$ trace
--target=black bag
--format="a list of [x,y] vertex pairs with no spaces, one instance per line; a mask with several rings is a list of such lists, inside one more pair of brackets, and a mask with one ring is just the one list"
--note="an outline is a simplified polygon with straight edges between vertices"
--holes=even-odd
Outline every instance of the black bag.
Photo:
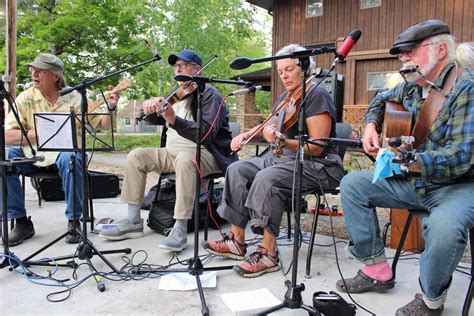
[[347,303],[337,292],[331,291],[328,293],[321,291],[313,293],[313,306],[316,310],[320,312],[326,316],[352,316],[356,314],[356,305]]
[[[90,176],[91,194],[91,198],[112,198],[118,196],[120,193],[119,179],[118,175],[94,171],[88,171]],[[47,174],[38,177],[39,188],[34,188],[40,191],[41,198],[46,201],[60,201],[65,200],[65,195],[61,179],[58,174],[51,175]],[[82,185],[80,182],[76,185]]]
[[[158,186],[152,187],[146,197],[156,192],[156,199],[151,203],[149,216],[147,222],[148,227],[165,236],[165,231],[173,226],[175,222],[174,215],[174,208],[176,200],[176,195],[174,181],[169,179],[163,179],[160,187],[158,190]],[[219,215],[215,211],[221,199],[223,186],[214,186],[214,194],[211,200],[212,210],[212,216],[218,223],[222,221]],[[207,202],[206,195],[201,191],[200,198],[199,227],[204,228],[207,210]],[[192,219],[188,221],[188,232],[194,231],[194,212],[193,214]],[[210,227],[216,228],[216,225],[211,218],[208,223]]]

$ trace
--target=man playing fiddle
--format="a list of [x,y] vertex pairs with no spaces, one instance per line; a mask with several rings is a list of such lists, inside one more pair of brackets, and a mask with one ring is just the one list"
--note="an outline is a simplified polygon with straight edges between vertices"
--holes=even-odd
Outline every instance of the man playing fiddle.
[[391,269],[387,261],[374,207],[420,209],[426,209],[426,215],[421,218],[425,248],[421,256],[419,282],[423,294],[416,294],[414,300],[396,311],[396,315],[437,315],[441,314],[453,273],[463,254],[467,241],[469,228],[474,225],[474,200],[472,196],[474,189],[473,157],[474,139],[474,72],[456,64],[454,40],[447,25],[440,20],[429,20],[411,26],[396,39],[390,53],[398,56],[405,69],[412,67],[419,70],[405,74],[406,82],[377,95],[369,105],[366,115],[366,126],[363,138],[364,151],[375,155],[380,149],[378,136],[382,126],[386,101],[398,102],[416,118],[416,125],[422,119],[424,110],[431,109],[436,105],[431,94],[440,95],[439,108],[424,138],[416,149],[414,161],[405,166],[411,173],[411,177],[392,177],[373,179],[373,171],[350,172],[341,182],[341,199],[351,243],[347,249],[365,265],[354,278],[337,281],[337,289],[351,293],[380,292],[393,288],[395,283]]
[[[209,252],[216,255],[243,261],[233,269],[245,277],[256,277],[262,274],[279,270],[279,261],[276,243],[282,216],[292,191],[297,150],[300,142],[294,137],[298,134],[297,123],[282,132],[278,131],[278,127],[272,123],[256,127],[233,138],[231,145],[233,151],[239,150],[245,140],[249,138],[255,131],[259,130],[254,138],[255,142],[263,139],[273,145],[278,144],[281,150],[279,155],[269,152],[263,156],[241,160],[229,166],[226,173],[223,197],[220,205],[217,210],[220,216],[232,224],[230,233],[224,236],[224,240],[204,242],[203,247]],[[302,179],[302,189],[307,190],[316,187],[328,188],[339,182],[344,175],[342,161],[333,149],[326,150],[316,145],[306,145]],[[308,85],[305,112],[308,138],[335,137],[335,108],[330,96],[324,89]],[[290,94],[294,93],[301,85],[302,70],[297,59],[286,58],[275,61],[279,76],[286,90],[277,101],[272,111]],[[261,244],[245,259],[247,248],[245,241],[245,229],[249,221],[253,232],[264,236]],[[276,55],[282,55],[304,50],[303,46],[292,44],[281,49]],[[311,59],[311,73],[315,68],[315,62]]]
[[[140,216],[140,211],[144,195],[147,173],[151,172],[164,173],[176,172],[176,200],[174,211],[175,224],[159,247],[163,249],[174,251],[181,251],[187,247],[187,222],[192,216],[195,194],[196,160],[196,132],[198,128],[196,121],[198,90],[191,87],[190,92],[184,99],[169,106],[165,98],[160,97],[145,101],[143,107],[145,114],[150,115],[160,114],[166,122],[167,132],[167,139],[165,148],[141,148],[132,150],[127,157],[126,169],[121,196],[121,200],[128,204],[128,218],[119,221],[109,229],[102,230],[100,235],[109,239],[118,240],[129,238],[143,237],[143,220]],[[213,86],[206,84],[202,97],[202,135],[209,133],[202,143],[200,169],[203,176],[225,170],[229,164],[238,159],[235,155],[230,154],[231,133],[229,127],[227,108],[222,103],[222,98],[217,90]],[[173,66],[175,75],[199,75],[201,71],[202,59],[197,53],[191,50],[184,50],[177,54],[173,54],[168,57],[169,64]]]

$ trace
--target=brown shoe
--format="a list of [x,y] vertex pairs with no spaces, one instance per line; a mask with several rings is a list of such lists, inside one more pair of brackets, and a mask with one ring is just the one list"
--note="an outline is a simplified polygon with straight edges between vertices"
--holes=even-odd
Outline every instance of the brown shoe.
[[82,238],[82,231],[81,229],[79,220],[71,221],[71,219],[68,223],[67,227],[67,231],[70,232],[66,237],[65,240],[67,243],[76,244],[80,242]]
[[396,316],[430,316],[441,315],[445,305],[441,305],[438,309],[430,309],[424,302],[422,294],[417,293],[415,296],[415,299],[406,305],[400,308],[396,312]]
[[245,257],[247,246],[244,242],[244,244],[239,243],[238,241],[234,239],[234,235],[231,231],[228,235],[224,234],[224,238],[222,240],[214,241],[206,241],[202,243],[202,247],[210,253],[217,256],[224,257],[236,260],[243,260]]
[[35,235],[35,231],[33,223],[31,220],[31,217],[27,217],[25,221],[19,221],[17,220],[15,225],[10,234],[9,235],[8,245],[11,247],[16,246],[22,243],[23,241],[32,237]]
[[280,268],[279,262],[278,253],[273,256],[269,254],[267,249],[259,245],[256,250],[247,259],[243,261],[238,265],[234,266],[233,270],[239,273],[244,277],[250,278],[257,277],[261,275],[266,273],[278,271]]
[[356,293],[373,292],[384,292],[394,287],[395,283],[394,279],[386,281],[379,281],[372,278],[368,276],[361,270],[359,270],[356,276],[352,278],[348,278],[343,280],[338,280],[336,284],[337,289],[342,292]]

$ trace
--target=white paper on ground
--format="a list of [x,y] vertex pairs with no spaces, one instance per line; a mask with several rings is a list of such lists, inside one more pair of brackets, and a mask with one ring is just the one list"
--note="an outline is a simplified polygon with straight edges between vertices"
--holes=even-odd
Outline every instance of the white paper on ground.
[[234,315],[248,315],[257,313],[271,307],[282,303],[282,301],[278,299],[266,288],[255,290],[230,293],[225,293],[221,295],[221,298]]
[[[187,291],[197,289],[196,276],[192,275],[187,272],[179,272],[177,273],[173,273],[165,274],[160,278],[159,287],[160,290]],[[216,287],[216,272],[214,271],[205,272],[200,275],[200,280],[203,288],[209,288]]]

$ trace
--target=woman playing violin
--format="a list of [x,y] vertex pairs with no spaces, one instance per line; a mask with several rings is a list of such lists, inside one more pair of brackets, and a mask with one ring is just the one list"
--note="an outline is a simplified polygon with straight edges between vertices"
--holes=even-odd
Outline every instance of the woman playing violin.
[[[162,242],[159,247],[163,249],[174,251],[180,251],[187,247],[187,221],[191,218],[194,204],[196,167],[195,157],[196,153],[196,132],[199,127],[196,121],[198,91],[191,84],[181,83],[180,88],[166,98],[160,97],[145,101],[143,107],[145,114],[152,116],[160,115],[166,122],[166,146],[162,148],[140,148],[131,151],[127,158],[126,171],[120,200],[128,204],[128,217],[120,221],[111,229],[101,231],[101,235],[110,239],[118,240],[128,238],[135,238],[143,236],[143,221],[140,216],[140,211],[143,200],[147,173],[154,171],[158,173],[165,173],[176,172],[176,201],[174,211],[175,224],[167,237]],[[230,155],[231,134],[228,122],[228,112],[226,106],[221,104],[222,98],[217,90],[207,83],[202,94],[202,136],[207,135],[202,143],[200,167],[203,176],[224,171],[228,165],[237,159],[236,155]],[[184,50],[177,54],[171,54],[168,59],[169,64],[173,66],[175,75],[199,75],[201,71],[202,59],[197,53],[191,50]]]
[[[236,152],[252,134],[255,141],[264,140],[279,147],[277,153],[270,151],[263,156],[241,160],[229,166],[226,173],[224,191],[222,201],[217,211],[221,216],[232,224],[230,233],[224,236],[224,240],[204,242],[203,246],[207,251],[213,254],[243,261],[233,269],[245,277],[255,277],[265,273],[276,271],[280,269],[276,241],[282,216],[287,206],[287,200],[291,195],[294,176],[296,153],[299,142],[295,137],[298,133],[298,123],[285,127],[287,120],[286,115],[298,115],[299,100],[297,91],[301,88],[302,70],[297,59],[286,58],[275,61],[279,76],[286,90],[273,106],[272,112],[285,101],[285,114],[279,112],[279,119],[267,121],[264,126],[258,126],[232,139],[231,148]],[[328,188],[338,183],[344,174],[342,164],[338,155],[334,152],[315,145],[305,145],[305,160],[303,165],[302,186],[303,191],[318,187]],[[305,112],[305,121],[309,138],[335,137],[335,108],[330,96],[323,88],[315,88],[311,81],[308,85]],[[247,251],[245,241],[245,229],[248,221],[254,233],[263,235],[263,240],[256,250],[244,260]],[[284,55],[306,49],[299,45],[292,44],[281,49],[276,55]],[[315,62],[311,59],[310,74],[315,70]],[[290,110],[294,105],[297,110]],[[281,120],[282,124],[274,123]]]

